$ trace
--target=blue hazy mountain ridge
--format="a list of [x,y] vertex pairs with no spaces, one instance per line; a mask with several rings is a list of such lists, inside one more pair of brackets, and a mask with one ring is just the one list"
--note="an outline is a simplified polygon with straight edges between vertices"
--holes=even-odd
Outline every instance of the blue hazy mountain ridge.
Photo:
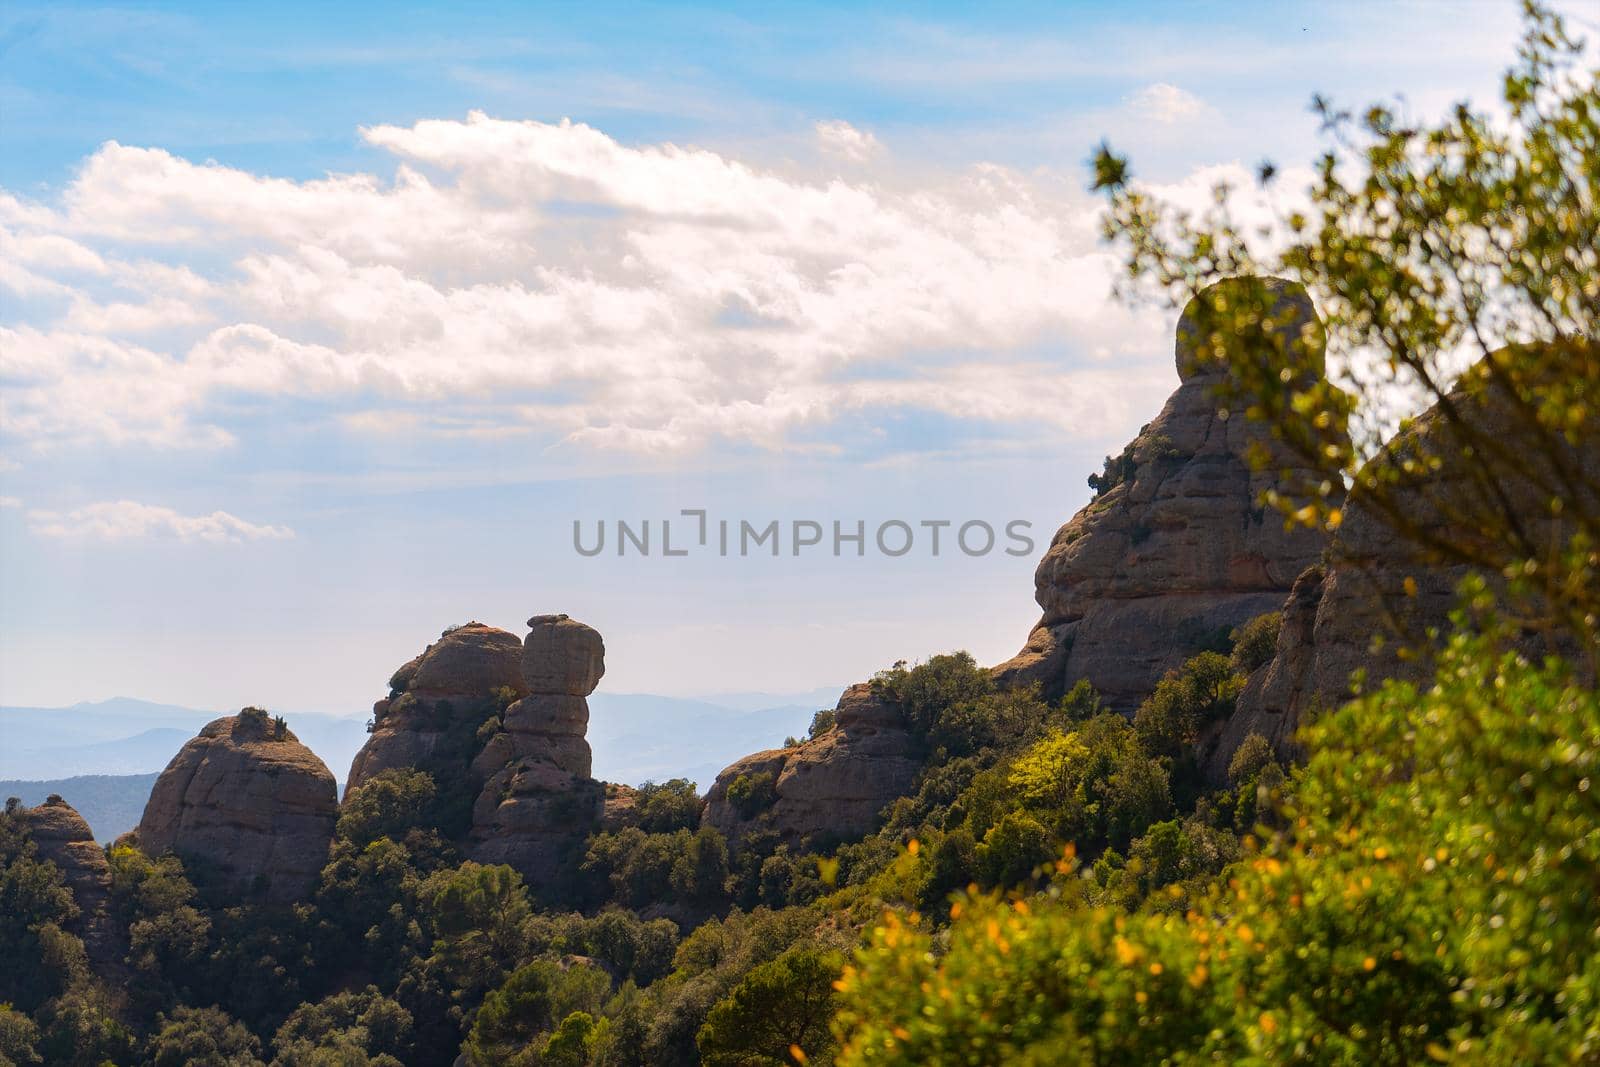
[[42,781],[0,780],[0,798],[18,797],[24,805],[37,806],[54,793],[68,800],[89,825],[97,841],[106,844],[137,825],[158,772],[135,775],[94,775]]
[[[65,707],[0,707],[0,778],[8,792],[34,804],[53,791],[81,810],[103,842],[135,824],[155,777],[202,725],[225,712],[189,708],[122,697]],[[706,790],[723,767],[754,750],[779,747],[788,736],[804,736],[817,709],[833,706],[842,688],[827,687],[800,693],[729,693],[706,698],[600,693],[590,696],[590,739],[595,778],[631,785],[683,776]],[[354,755],[366,739],[366,714],[283,712],[297,736],[322,759],[342,785]],[[84,804],[104,813],[91,817]]]
[[[0,707],[0,779],[44,780],[89,775],[127,775],[161,771],[182,746],[208,722],[227,712],[156,703],[118,696],[101,702],[85,702],[62,708]],[[342,781],[356,751],[365,740],[365,716],[290,711],[294,731]]]
[[[703,698],[676,698],[647,694],[611,694],[598,692],[589,696],[590,720],[587,737],[593,752],[593,774],[598,779],[636,785],[645,781],[684,777],[696,782],[703,793],[722,768],[755,750],[781,747],[787,736],[804,737],[817,709],[834,706],[843,687],[797,694],[729,694]],[[752,707],[731,706],[721,701],[731,699]]]

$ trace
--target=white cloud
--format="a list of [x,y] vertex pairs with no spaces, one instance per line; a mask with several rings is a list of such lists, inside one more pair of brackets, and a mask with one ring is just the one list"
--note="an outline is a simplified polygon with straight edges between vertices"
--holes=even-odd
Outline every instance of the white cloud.
[[15,509],[22,508],[23,502],[20,498],[13,496],[0,496],[0,509]]
[[[1022,173],[993,165],[913,177],[889,170],[870,135],[838,121],[817,127],[822,142],[862,161],[860,180],[777,173],[719,153],[669,144],[629,146],[583,124],[498,121],[476,113],[465,119],[363,129],[364,139],[398,159],[391,179],[363,173],[296,182],[110,142],[88,158],[56,204],[27,203],[0,193],[0,249],[20,250],[0,280],[21,312],[0,333],[0,428],[36,449],[72,442],[215,448],[233,443],[241,418],[304,398],[348,430],[369,433],[412,423],[380,414],[425,404],[424,424],[437,433],[535,433],[584,445],[645,451],[693,449],[721,440],[788,448],[790,433],[865,407],[908,408],[1085,434],[1082,404],[1039,402],[1107,349],[1119,349],[1132,378],[1165,382],[1170,373],[1160,317],[1107,303],[1114,265],[1097,242],[1097,208],[1076,174]],[[971,402],[956,404],[913,382],[943,381],[964,374]]]
[[862,162],[880,153],[883,147],[881,143],[871,132],[861,130],[842,120],[816,122],[815,131],[819,147],[826,153],[854,162]]
[[27,515],[31,530],[41,536],[68,539],[116,540],[172,538],[182,542],[239,543],[247,541],[292,539],[295,533],[287,527],[253,524],[221,510],[206,515],[185,516],[170,508],[125,500],[95,503],[66,512],[33,509]]
[[1201,99],[1188,91],[1164,82],[1157,82],[1143,87],[1127,99],[1127,104],[1134,114],[1144,119],[1165,125],[1196,119],[1211,113],[1212,109]]

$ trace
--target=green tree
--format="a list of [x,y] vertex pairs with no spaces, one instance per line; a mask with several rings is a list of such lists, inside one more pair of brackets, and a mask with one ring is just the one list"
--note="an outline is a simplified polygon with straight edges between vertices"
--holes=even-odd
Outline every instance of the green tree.
[[[554,960],[538,960],[518,969],[484,999],[462,1051],[470,1063],[482,1066],[539,1062],[546,1039],[541,1038],[554,1032],[575,1012],[594,1016],[611,989],[610,979],[599,969],[579,964],[565,967]],[[561,1038],[560,1044],[570,1047],[575,1038],[570,1034]]]
[[134,1036],[119,1018],[115,1006],[103,989],[89,985],[79,985],[68,992],[47,1002],[37,1015],[41,1033],[37,1051],[45,1063],[62,1067],[101,1067],[106,1063],[119,1063],[131,1058],[134,1048]]
[[660,783],[647,781],[638,788],[635,803],[635,816],[638,826],[648,833],[669,833],[679,829],[694,829],[698,826],[703,801],[697,793],[693,782],[682,778],[676,778]]
[[[839,954],[806,948],[793,950],[752,970],[711,1010],[696,1040],[705,1067],[752,1067],[831,1062],[833,1042],[828,1026],[834,1009],[834,982],[838,979],[843,961]],[[804,1059],[792,1054],[798,1048]]]
[[432,776],[425,772],[406,768],[393,768],[379,773],[361,784],[341,805],[336,830],[337,837],[361,848],[384,836],[400,842],[412,828],[431,825],[437,792]]
[[81,942],[63,928],[79,915],[77,906],[60,870],[51,862],[39,860],[18,802],[13,797],[0,815],[0,954],[10,961],[31,961],[29,966],[0,967],[0,1001],[17,1004],[24,1013],[35,1011],[44,1000],[64,992],[85,978],[87,971]]
[[1276,642],[1282,619],[1282,613],[1274,611],[1256,617],[1231,632],[1230,637],[1233,646],[1230,661],[1232,669],[1235,673],[1247,676],[1260,667],[1271,661],[1276,651]]
[[219,1009],[180,1006],[169,1015],[158,1015],[154,1031],[146,1043],[145,1053],[153,1067],[260,1067],[260,1042],[247,1028]]
[[25,1014],[16,1010],[9,1004],[0,1004],[0,1063],[8,1063],[24,1067],[41,1063],[37,1050],[40,1033],[36,1024]]
[[410,1013],[397,1002],[382,995],[376,987],[368,986],[365,990],[338,993],[315,1003],[305,1003],[294,1010],[277,1030],[272,1041],[276,1053],[272,1067],[311,1067],[335,1056],[358,1063],[404,1062],[412,1050],[413,1021]]

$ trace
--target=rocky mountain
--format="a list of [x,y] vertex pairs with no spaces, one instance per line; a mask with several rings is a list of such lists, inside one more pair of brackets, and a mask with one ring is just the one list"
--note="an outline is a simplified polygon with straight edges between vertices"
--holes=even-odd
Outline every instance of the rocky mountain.
[[[1098,497],[1059,529],[1035,573],[1035,597],[1044,612],[1017,656],[993,669],[1004,687],[1038,683],[1047,698],[1086,678],[1114,709],[1130,713],[1163,675],[1249,619],[1279,607],[1300,572],[1320,560],[1325,541],[1316,531],[1289,528],[1260,504],[1262,491],[1308,472],[1260,423],[1220,410],[1215,391],[1227,372],[1195,358],[1197,303],[1227,295],[1226,281],[1198,295],[1179,321],[1175,353],[1181,384],[1158,415],[1108,466]],[[1303,289],[1279,282],[1278,297],[1285,322],[1279,329],[1299,333],[1314,324],[1315,313]],[[1253,448],[1264,448],[1271,461],[1259,470],[1248,459]]]
[[898,708],[864,683],[849,687],[838,701],[834,727],[794,747],[763,751],[747,756],[722,771],[708,792],[703,821],[735,842],[759,822],[792,841],[825,837],[856,838],[871,831],[884,804],[909,791],[921,766],[917,747]]
[[338,810],[335,780],[325,765],[286,728],[259,709],[246,708],[237,715],[215,719],[181,749],[155,783],[133,840],[150,856],[171,851],[209,871],[217,882],[237,892],[288,902],[309,896],[326,861]]
[[520,683],[526,695],[506,708],[499,726],[473,761],[472,771],[485,782],[473,807],[469,854],[482,863],[506,863],[517,869],[532,886],[548,885],[561,875],[561,861],[598,823],[604,807],[604,788],[591,777],[592,754],[586,739],[589,712],[586,699],[604,675],[604,644],[599,632],[563,614],[533,616],[522,647]]
[[443,774],[465,776],[475,754],[460,740],[482,723],[486,705],[495,701],[496,690],[505,690],[500,699],[503,705],[527,693],[521,677],[522,644],[513,634],[476,622],[446,631],[439,640],[395,671],[390,680],[390,694],[373,705],[373,732],[351,762],[346,791],[352,791],[378,773],[394,767],[439,767]]

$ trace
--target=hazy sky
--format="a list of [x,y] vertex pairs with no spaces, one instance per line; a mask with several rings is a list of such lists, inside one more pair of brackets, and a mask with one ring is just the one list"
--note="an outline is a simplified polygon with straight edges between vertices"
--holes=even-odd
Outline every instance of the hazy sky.
[[[802,689],[857,680],[896,660],[964,646],[989,663],[1015,652],[1035,618],[1031,573],[1052,531],[1088,498],[1085,476],[1151,418],[1174,385],[1171,312],[1114,305],[1083,162],[1101,136],[1131,152],[1138,176],[1189,201],[1267,156],[1287,166],[1289,192],[1319,147],[1312,92],[1353,104],[1401,93],[1424,116],[1463,96],[1488,102],[1514,47],[1515,4],[1455,3],[798,6],[476,5],[5,5],[0,32],[0,703],[58,704],[122,694],[192,705],[357,711],[382,694],[389,673],[447,625],[475,618],[521,632],[527,615],[562,610],[599,627],[608,642],[608,690],[672,693]],[[751,558],[578,556],[571,523],[673,517],[686,507],[738,522],[929,520],[1031,521],[1034,551],[1024,556],[927,551],[835,559],[827,548]]]

